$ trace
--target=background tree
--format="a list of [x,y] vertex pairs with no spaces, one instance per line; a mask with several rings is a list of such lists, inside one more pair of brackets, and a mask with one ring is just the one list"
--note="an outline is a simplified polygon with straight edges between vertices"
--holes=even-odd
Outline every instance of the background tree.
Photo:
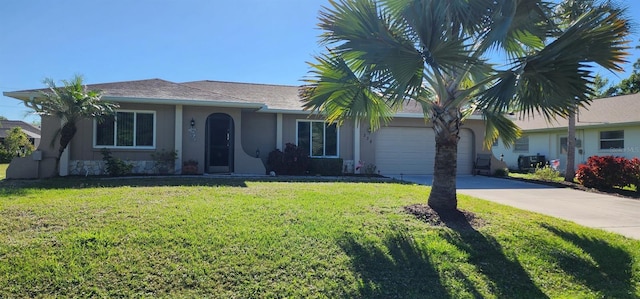
[[[556,11],[557,13],[558,23],[560,24],[561,30],[569,26],[585,13],[595,8],[596,4],[594,0],[566,0],[559,3]],[[576,113],[580,103],[577,103],[570,108],[567,117],[568,124],[567,135],[567,156],[564,174],[564,180],[568,182],[573,182],[575,175],[575,159],[576,137],[575,138]],[[594,79],[594,87],[596,82]]]
[[610,80],[606,78],[605,78],[599,74],[597,74],[594,78],[593,87],[594,91],[594,95],[593,98],[596,99],[610,97],[614,95],[615,89],[614,85],[610,84]]
[[25,106],[32,109],[39,115],[53,116],[59,118],[62,122],[61,128],[56,131],[52,144],[54,147],[55,141],[59,136],[58,154],[56,158],[56,172],[59,172],[59,162],[60,158],[77,131],[76,125],[78,121],[88,118],[94,118],[101,122],[106,115],[112,115],[117,107],[117,104],[104,101],[101,100],[101,92],[97,90],[92,90],[88,91],[83,83],[83,78],[79,75],[75,75],[70,81],[62,80],[64,87],[57,87],[54,81],[48,78],[43,81],[47,86],[49,91],[42,93],[41,97],[36,97],[31,100],[25,101]]
[[23,131],[20,127],[14,127],[7,131],[7,135],[4,140],[2,149],[0,151],[0,156],[2,159],[2,163],[6,163],[10,162],[12,158],[17,157],[24,157],[30,155],[35,149],[34,145],[30,141],[28,136]]
[[[572,105],[589,101],[592,79],[587,63],[596,63],[607,69],[617,69],[625,54],[623,44],[628,32],[628,23],[615,11],[599,9],[583,15],[563,31],[553,22],[553,3],[535,0],[484,0],[462,1],[422,0],[343,0],[330,2],[332,6],[320,12],[321,43],[328,47],[328,52],[318,57],[300,93],[306,108],[323,113],[329,122],[341,122],[348,118],[367,119],[373,130],[390,120],[394,112],[411,100],[421,105],[426,119],[434,125],[436,151],[433,182],[428,204],[438,211],[457,209],[456,187],[457,153],[460,125],[472,113],[481,111],[486,123],[485,145],[489,147],[500,136],[507,145],[519,138],[520,130],[504,114],[516,110],[523,116],[540,112],[548,118],[567,114]],[[507,56],[510,64],[500,67],[486,62],[498,50]]]
[[[622,80],[616,85],[614,87],[612,92],[610,92],[611,96],[625,95],[630,94],[640,93],[640,58],[634,63],[632,72],[629,77]],[[635,48],[640,48],[639,46]]]

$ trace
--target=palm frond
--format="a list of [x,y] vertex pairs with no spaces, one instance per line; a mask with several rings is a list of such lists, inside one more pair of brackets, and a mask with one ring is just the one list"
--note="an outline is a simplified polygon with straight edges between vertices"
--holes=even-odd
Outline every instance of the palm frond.
[[54,116],[66,122],[75,122],[80,119],[85,118],[100,118],[105,115],[113,114],[118,106],[117,104],[101,100],[102,92],[98,90],[88,90],[84,84],[82,76],[77,75],[70,80],[62,80],[64,87],[58,87],[52,79],[47,78],[42,81],[47,87],[48,91],[42,92],[40,96],[24,102],[24,105],[34,110],[36,114]]
[[369,73],[363,73],[359,76],[340,55],[332,53],[316,57],[317,63],[310,63],[312,76],[304,80],[307,84],[301,87],[300,92],[304,109],[324,114],[328,122],[337,122],[341,124],[346,118],[359,119],[368,119],[370,126],[374,129],[380,128],[381,122],[388,122],[395,111],[393,107],[389,105],[383,96],[376,91],[375,85],[370,80]]
[[418,90],[422,84],[422,71],[424,64],[421,54],[416,50],[406,26],[390,17],[385,9],[379,7],[375,1],[364,0],[360,1],[330,1],[334,8],[326,8],[321,14],[319,27],[326,31],[322,36],[322,42],[336,44],[331,51],[340,56],[351,65],[361,65],[356,70],[367,69],[370,73],[371,81],[378,85],[378,91],[383,93],[386,98],[391,101],[390,105],[395,106],[411,98]]
[[483,146],[488,149],[490,149],[494,142],[500,138],[508,149],[521,135],[521,130],[510,118],[503,113],[497,113],[490,110],[483,110],[482,114],[485,121],[485,134],[483,142]]
[[492,47],[499,47],[503,49],[509,57],[515,57],[525,55],[529,49],[540,49],[544,47],[544,40],[555,30],[555,26],[549,15],[552,3],[539,0],[500,0],[493,3],[484,9],[490,12],[487,23],[487,28],[481,36],[479,50],[483,51]]
[[612,70],[619,70],[626,54],[625,39],[628,34],[628,24],[616,11],[594,10],[584,15],[573,24],[559,37],[539,52],[525,58],[520,58],[512,69],[498,73],[491,79],[494,83],[479,99],[479,105],[494,112],[507,112],[509,108],[519,111],[525,115],[541,114],[549,120],[556,115],[566,115],[570,106],[587,104],[593,96],[592,86],[593,78],[592,65],[595,63]]

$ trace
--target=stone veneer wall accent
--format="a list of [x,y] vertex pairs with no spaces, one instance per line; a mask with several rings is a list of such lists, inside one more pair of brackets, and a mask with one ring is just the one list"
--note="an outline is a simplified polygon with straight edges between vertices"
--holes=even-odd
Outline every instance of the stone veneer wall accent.
[[[72,160],[69,164],[69,175],[80,175],[84,176],[93,175],[106,175],[106,168],[105,161],[101,160]],[[155,163],[154,161],[125,161],[126,163],[133,164],[132,174],[156,174]]]

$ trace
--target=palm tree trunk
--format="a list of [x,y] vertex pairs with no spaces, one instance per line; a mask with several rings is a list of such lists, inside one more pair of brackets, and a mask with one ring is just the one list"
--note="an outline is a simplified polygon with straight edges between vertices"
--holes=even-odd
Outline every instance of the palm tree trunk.
[[437,211],[448,211],[457,210],[456,184],[457,162],[457,146],[459,138],[459,134],[461,115],[460,111],[452,108],[442,111],[437,111],[441,109],[434,108],[434,117],[432,118],[434,127],[436,147],[433,182],[431,191],[428,201],[428,205],[433,209]]
[[577,107],[574,107],[570,112],[568,116],[568,125],[567,148],[567,159],[564,178],[565,182],[573,182],[575,175],[575,145],[576,147],[575,127],[576,117],[575,112]]
[[76,128],[75,122],[71,122],[67,121],[63,126],[60,133],[60,139],[58,153],[56,160],[56,173],[58,177],[60,174],[60,160],[63,153],[74,136],[77,131],[77,126]]

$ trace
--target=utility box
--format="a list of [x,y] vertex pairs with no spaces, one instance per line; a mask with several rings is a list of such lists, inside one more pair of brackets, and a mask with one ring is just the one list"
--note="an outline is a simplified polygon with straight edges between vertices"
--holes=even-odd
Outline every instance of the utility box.
[[34,161],[41,161],[42,159],[42,151],[38,150],[37,150],[33,152],[32,152],[31,156]]

